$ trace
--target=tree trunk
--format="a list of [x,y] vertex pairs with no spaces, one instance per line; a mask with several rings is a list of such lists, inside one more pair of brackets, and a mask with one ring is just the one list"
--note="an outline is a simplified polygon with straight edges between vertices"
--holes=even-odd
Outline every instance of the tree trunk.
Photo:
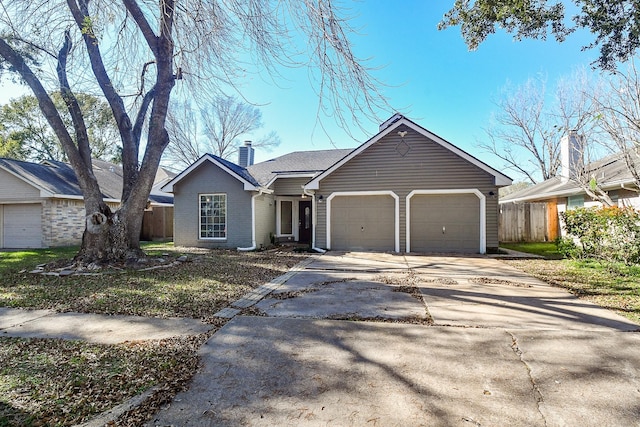
[[74,260],[78,263],[86,265],[92,263],[105,265],[115,262],[136,260],[144,257],[144,252],[140,249],[139,238],[142,222],[142,215],[122,209],[112,212],[108,205],[104,204],[100,209],[86,216],[86,227],[83,235],[81,247]]

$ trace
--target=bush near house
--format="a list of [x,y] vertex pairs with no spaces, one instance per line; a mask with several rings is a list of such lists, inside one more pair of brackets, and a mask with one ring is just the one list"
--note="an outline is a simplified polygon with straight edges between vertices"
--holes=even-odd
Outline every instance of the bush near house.
[[559,250],[567,256],[574,258],[592,258],[610,262],[620,262],[630,265],[640,263],[640,213],[632,208],[604,207],[600,208],[579,208],[566,211],[561,214],[564,222],[568,237],[559,240],[558,244]]

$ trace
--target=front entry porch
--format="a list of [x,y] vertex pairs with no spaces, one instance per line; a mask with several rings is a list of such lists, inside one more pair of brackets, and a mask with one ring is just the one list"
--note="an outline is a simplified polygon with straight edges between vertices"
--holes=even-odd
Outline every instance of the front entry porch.
[[293,242],[307,244],[311,244],[313,223],[312,206],[312,202],[310,198],[294,197],[276,197],[276,239],[278,243]]

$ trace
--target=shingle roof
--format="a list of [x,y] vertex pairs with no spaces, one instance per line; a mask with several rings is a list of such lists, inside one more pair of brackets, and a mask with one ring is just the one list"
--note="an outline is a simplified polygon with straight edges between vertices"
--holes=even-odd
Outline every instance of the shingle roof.
[[[577,182],[559,177],[554,177],[547,180],[501,198],[499,203],[504,203],[518,201],[525,201],[540,200],[555,197],[560,197],[574,195],[584,193],[584,191]],[[620,186],[622,184],[630,184],[635,181],[625,162],[620,154],[612,155],[591,163],[585,167],[587,175],[595,177],[600,187],[605,190]],[[640,164],[640,158],[634,153],[636,165]]]
[[339,161],[350,153],[353,149],[334,149],[330,150],[300,151],[290,153],[282,156],[249,166],[246,169],[260,184],[264,186],[280,174],[317,174],[327,169]]
[[[82,197],[82,193],[75,173],[69,164],[56,161],[46,161],[42,163],[28,162],[5,158],[0,158],[0,167],[9,171],[20,177],[32,185],[54,195],[77,197]],[[121,166],[113,164],[100,160],[92,159],[93,170],[103,195],[107,199],[119,200],[122,192],[122,180],[123,172]],[[173,196],[160,191],[158,185],[153,186],[157,188],[149,197],[152,202],[173,204]],[[158,176],[164,179],[167,177],[172,178],[175,174],[160,168]]]
[[52,165],[34,163],[4,158],[0,158],[0,166],[26,181],[34,186],[52,194],[64,194],[72,196],[81,196],[82,194],[75,175],[72,169],[63,163],[53,162]]
[[253,185],[259,187],[260,183],[247,171],[247,169],[234,163],[214,155],[209,155],[221,163],[226,167],[231,170],[245,180],[249,182]]

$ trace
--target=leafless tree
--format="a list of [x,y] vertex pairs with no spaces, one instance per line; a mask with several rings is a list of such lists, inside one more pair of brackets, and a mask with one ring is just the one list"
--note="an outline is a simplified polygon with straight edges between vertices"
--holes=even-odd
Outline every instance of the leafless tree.
[[[166,121],[173,90],[176,86],[194,96],[221,88],[237,87],[250,62],[277,78],[279,66],[308,66],[320,100],[318,109],[336,118],[345,128],[353,124],[351,119],[374,119],[377,111],[389,108],[379,91],[380,83],[374,79],[365,63],[355,56],[349,38],[353,32],[343,10],[330,0],[194,0],[189,2],[177,0],[1,0],[0,5],[0,71],[21,77],[37,98],[41,109],[55,132],[77,176],[82,189],[88,218],[81,249],[76,259],[80,262],[104,261],[142,256],[139,241],[143,212],[163,153],[169,142]],[[79,92],[102,95],[109,104],[118,128],[122,148],[123,188],[120,207],[114,212],[105,203],[91,167],[92,154],[84,118],[75,96]],[[73,120],[75,139],[70,136],[49,94],[59,89]],[[307,52],[299,52],[297,40],[303,35],[306,39]]]
[[607,90],[594,99],[598,110],[598,123],[606,133],[610,142],[608,146],[609,151],[623,159],[629,172],[635,181],[635,191],[640,191],[640,73],[636,64],[636,58],[627,63],[626,69],[614,71],[608,80]]
[[[263,126],[262,115],[258,108],[230,96],[218,95],[199,111],[199,117],[196,111],[187,103],[172,105],[168,118],[168,129],[171,141],[166,151],[166,158],[172,165],[187,166],[206,153],[211,153],[223,158],[230,158],[237,150],[241,137],[253,135]],[[279,145],[280,139],[275,131],[271,131],[265,135],[252,138],[252,147],[268,149]]]
[[[493,123],[485,129],[487,140],[478,144],[481,148],[503,160],[505,167],[518,173],[534,184],[559,175],[561,164],[560,142],[562,137],[570,131],[575,131],[592,139],[596,139],[596,129],[593,118],[593,102],[589,92],[593,86],[584,70],[573,73],[569,78],[559,80],[552,98],[547,92],[546,78],[538,77],[529,79],[522,85],[515,88],[506,87],[503,96],[496,103],[498,109],[493,118]],[[590,152],[584,152],[585,161],[592,156]],[[586,145],[588,150],[595,145]]]

